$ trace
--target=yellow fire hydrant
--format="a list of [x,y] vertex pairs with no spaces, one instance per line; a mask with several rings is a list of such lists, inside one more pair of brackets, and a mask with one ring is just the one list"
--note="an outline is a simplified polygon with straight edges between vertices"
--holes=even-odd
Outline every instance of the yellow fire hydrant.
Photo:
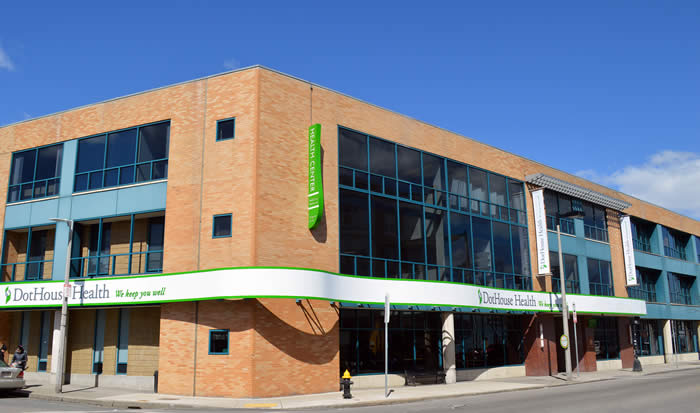
[[346,399],[351,399],[352,397],[350,387],[353,383],[351,380],[351,376],[348,370],[346,369],[342,377],[341,383],[343,391],[343,398]]

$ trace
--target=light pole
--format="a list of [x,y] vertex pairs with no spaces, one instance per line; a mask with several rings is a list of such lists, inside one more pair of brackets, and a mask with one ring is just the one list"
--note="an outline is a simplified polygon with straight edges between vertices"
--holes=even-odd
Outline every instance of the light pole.
[[[557,235],[560,283],[560,289],[562,310],[563,334],[569,340],[568,309],[566,298],[566,290],[564,264],[561,242],[560,222],[561,218],[578,218],[582,217],[582,213],[579,211],[574,211],[564,214],[557,214],[556,231]],[[565,349],[566,380],[570,382],[572,375],[572,369],[570,345],[568,343]]]
[[55,393],[61,393],[65,372],[66,349],[67,341],[68,303],[68,296],[70,292],[70,284],[69,280],[70,272],[70,266],[74,221],[69,219],[59,218],[50,218],[51,221],[58,222],[63,222],[67,224],[69,228],[68,240],[66,258],[61,315],[58,352],[56,356],[58,361],[57,366],[55,388]]

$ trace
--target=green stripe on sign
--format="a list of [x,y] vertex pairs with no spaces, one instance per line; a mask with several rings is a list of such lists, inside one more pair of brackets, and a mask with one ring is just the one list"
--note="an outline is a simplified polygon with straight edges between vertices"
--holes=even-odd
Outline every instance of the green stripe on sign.
[[318,224],[323,213],[323,191],[322,174],[321,151],[321,145],[320,141],[321,133],[321,124],[315,124],[309,127],[309,133],[308,138],[309,146],[308,163],[309,169],[308,180],[308,226],[310,230]]

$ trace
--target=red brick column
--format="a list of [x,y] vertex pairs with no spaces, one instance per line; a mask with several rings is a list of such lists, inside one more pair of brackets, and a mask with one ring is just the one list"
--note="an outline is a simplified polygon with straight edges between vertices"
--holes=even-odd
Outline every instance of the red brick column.
[[[526,355],[525,359],[526,375],[531,376],[545,376],[557,374],[557,355],[554,320],[553,316],[545,314],[538,314],[527,317],[524,317],[525,331],[525,349]],[[540,339],[540,325],[542,326],[543,340]]]

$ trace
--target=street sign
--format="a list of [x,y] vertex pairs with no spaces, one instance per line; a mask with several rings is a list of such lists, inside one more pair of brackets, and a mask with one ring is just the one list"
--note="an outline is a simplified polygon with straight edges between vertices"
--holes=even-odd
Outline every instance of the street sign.
[[385,296],[385,300],[384,317],[384,324],[388,324],[390,320],[390,300],[388,292]]
[[567,336],[563,334],[562,334],[560,338],[560,344],[563,349],[567,349],[569,345],[569,340]]
[[573,323],[576,324],[577,324],[577,316],[575,302],[573,305]]

